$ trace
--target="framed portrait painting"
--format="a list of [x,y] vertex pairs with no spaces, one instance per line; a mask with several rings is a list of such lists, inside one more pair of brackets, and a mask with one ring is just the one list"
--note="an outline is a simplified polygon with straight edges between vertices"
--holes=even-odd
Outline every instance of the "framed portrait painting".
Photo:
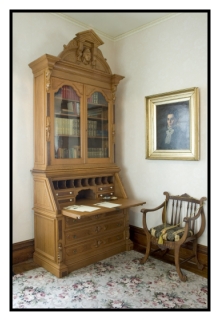
[[173,160],[199,160],[199,89],[196,87],[192,88],[144,97],[146,98],[147,131],[146,148],[146,158],[150,159]]

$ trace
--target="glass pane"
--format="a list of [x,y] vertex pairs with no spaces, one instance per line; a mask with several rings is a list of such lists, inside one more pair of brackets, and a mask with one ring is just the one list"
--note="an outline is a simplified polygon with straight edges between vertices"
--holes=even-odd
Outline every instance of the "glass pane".
[[88,98],[87,103],[87,112],[88,146],[88,158],[106,158],[109,156],[108,153],[108,104],[104,96],[99,92],[94,92],[93,95]]
[[74,89],[70,86],[62,86],[54,95],[54,108],[55,112],[54,119],[54,126],[55,130],[54,134],[55,150],[55,158],[67,158],[65,159],[79,158],[81,157],[80,144],[80,99]]

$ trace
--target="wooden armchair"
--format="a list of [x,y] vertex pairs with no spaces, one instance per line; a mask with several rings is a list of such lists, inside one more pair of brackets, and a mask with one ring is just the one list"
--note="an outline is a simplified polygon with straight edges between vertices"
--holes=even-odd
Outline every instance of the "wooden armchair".
[[[165,251],[165,255],[170,248],[174,251],[175,265],[179,276],[182,281],[186,281],[187,277],[182,272],[180,268],[180,247],[187,242],[192,242],[192,255],[188,258],[184,259],[181,263],[194,258],[198,268],[202,271],[203,265],[199,263],[197,256],[197,241],[204,231],[205,227],[205,217],[203,207],[203,202],[208,199],[203,196],[200,200],[190,197],[187,193],[180,196],[170,196],[168,192],[162,193],[166,196],[165,201],[157,207],[152,209],[141,209],[143,216],[143,227],[146,234],[146,255],[140,260],[140,264],[144,264],[150,254],[151,248],[151,244],[156,245],[156,250],[152,251],[151,253],[160,250]],[[162,220],[160,225],[149,229],[147,225],[146,218],[147,213],[155,212],[154,215],[160,214],[162,208]]]

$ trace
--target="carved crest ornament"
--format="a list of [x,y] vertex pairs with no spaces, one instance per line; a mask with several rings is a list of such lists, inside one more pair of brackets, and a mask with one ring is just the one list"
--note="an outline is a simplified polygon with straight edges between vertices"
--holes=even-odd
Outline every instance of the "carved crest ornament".
[[[93,30],[88,30],[76,34],[76,37],[71,40],[67,45],[63,45],[63,51],[57,56],[45,55],[50,58],[47,69],[45,69],[45,77],[46,91],[48,92],[51,88],[51,78],[54,68],[56,64],[64,63],[67,66],[71,66],[78,70],[84,68],[88,70],[95,70],[102,73],[106,75],[110,75],[112,79],[111,90],[112,88],[112,96],[113,102],[115,99],[115,94],[117,86],[120,80],[124,78],[123,76],[113,75],[109,66],[101,51],[98,47],[105,43],[103,42]],[[47,135],[49,140],[49,129]]]
[[63,51],[58,55],[63,60],[78,64],[87,67],[99,70],[109,74],[111,74],[110,68],[102,54],[102,53],[98,47],[103,44],[103,42],[92,29],[84,32],[77,33],[75,38],[71,40],[68,44],[63,46]]

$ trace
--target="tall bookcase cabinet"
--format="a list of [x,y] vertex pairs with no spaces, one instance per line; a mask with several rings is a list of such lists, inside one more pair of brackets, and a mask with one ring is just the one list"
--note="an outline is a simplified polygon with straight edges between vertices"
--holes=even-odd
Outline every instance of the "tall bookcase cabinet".
[[[34,256],[34,261],[58,277],[62,277],[74,270],[123,251],[131,250],[133,245],[129,238],[129,224],[128,211],[130,207],[144,204],[144,202],[128,199],[119,174],[120,170],[114,161],[114,147],[115,123],[114,114],[116,89],[123,76],[112,74],[109,66],[98,47],[104,43],[92,29],[77,34],[68,44],[63,46],[63,51],[57,56],[46,54],[29,64],[34,76],[34,167],[32,171],[34,182],[35,249]],[[108,207],[103,207],[103,202],[107,202]],[[99,209],[90,211],[94,206]],[[101,206],[94,205],[101,202]]]

